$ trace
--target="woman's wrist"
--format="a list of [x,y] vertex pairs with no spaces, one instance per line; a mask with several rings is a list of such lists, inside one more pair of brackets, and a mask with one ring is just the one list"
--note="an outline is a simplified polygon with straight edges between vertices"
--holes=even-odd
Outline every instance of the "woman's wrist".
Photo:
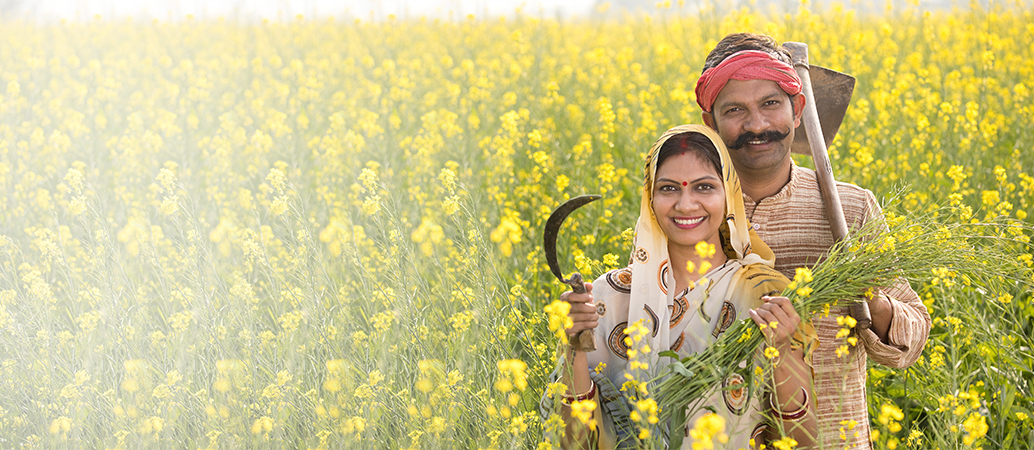
[[585,392],[577,394],[566,395],[562,396],[561,401],[564,405],[570,405],[574,402],[586,401],[594,399],[597,391],[597,386],[594,381],[590,379],[590,386]]
[[[776,401],[775,395],[770,396],[770,407],[778,418],[785,421],[798,421],[807,415],[810,409],[810,397],[807,389],[802,386],[788,402]],[[781,408],[776,406],[777,403],[786,405]],[[797,397],[802,397],[799,401]]]

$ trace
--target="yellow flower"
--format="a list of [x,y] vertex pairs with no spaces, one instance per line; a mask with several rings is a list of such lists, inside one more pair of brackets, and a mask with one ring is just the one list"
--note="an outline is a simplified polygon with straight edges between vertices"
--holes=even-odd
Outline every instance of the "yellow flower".
[[766,347],[764,351],[765,358],[772,359],[779,357],[779,350],[773,347]]
[[67,433],[71,430],[72,422],[70,418],[64,416],[60,416],[52,421],[48,431],[52,434]]
[[555,300],[544,307],[546,313],[548,318],[548,329],[553,332],[562,342],[567,342],[567,336],[565,330],[574,327],[573,320],[568,316],[571,307],[570,303],[559,300]]
[[713,257],[716,251],[715,246],[705,241],[699,241],[695,246],[695,251],[701,258],[706,259]]
[[797,441],[789,437],[784,436],[778,440],[772,442],[772,446],[780,450],[791,450],[795,449],[798,444]]
[[857,320],[850,316],[840,316],[836,318],[838,325],[845,326],[848,328],[854,328],[857,324]]
[[595,430],[596,423],[592,419],[593,413],[597,406],[596,400],[585,400],[583,401],[575,401],[571,403],[572,412],[571,413],[574,417],[584,424],[588,425]]
[[712,267],[712,264],[708,261],[703,261],[700,266],[699,271],[699,273],[703,274],[708,272]]
[[963,423],[963,428],[966,432],[966,436],[963,437],[963,443],[968,446],[972,445],[979,439],[983,438],[989,429],[985,417],[975,412],[972,412]]
[[802,267],[796,269],[794,280],[800,282],[807,283],[813,281],[813,275],[810,269],[806,267]]
[[728,441],[728,437],[724,432],[726,424],[725,418],[713,413],[709,413],[701,416],[696,420],[693,427],[689,432],[689,436],[692,440],[692,446],[693,450],[702,450],[715,448],[714,441],[724,443]]
[[421,392],[425,393],[429,393],[433,388],[433,384],[430,379],[426,378],[420,378],[417,382],[415,387]]

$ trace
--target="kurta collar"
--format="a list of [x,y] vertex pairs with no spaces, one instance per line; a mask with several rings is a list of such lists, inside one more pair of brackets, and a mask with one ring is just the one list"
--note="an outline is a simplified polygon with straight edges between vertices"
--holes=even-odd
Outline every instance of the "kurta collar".
[[[778,202],[791,198],[799,182],[801,175],[800,171],[802,170],[791,160],[790,180],[775,194],[761,199],[762,201],[767,200]],[[742,193],[744,201],[755,205],[759,203],[745,193]]]

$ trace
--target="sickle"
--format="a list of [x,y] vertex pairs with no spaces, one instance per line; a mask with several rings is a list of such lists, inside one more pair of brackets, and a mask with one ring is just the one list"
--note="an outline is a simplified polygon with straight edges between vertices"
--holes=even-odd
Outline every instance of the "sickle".
[[[547,262],[552,273],[562,282],[571,286],[573,292],[580,294],[586,292],[582,276],[577,272],[573,273],[570,279],[565,279],[559,265],[556,250],[556,243],[560,228],[563,222],[569,214],[578,208],[601,198],[601,195],[583,195],[571,199],[561,205],[553,211],[547,220],[544,231],[544,246]],[[596,348],[593,336],[593,330],[582,330],[571,343],[572,348],[581,351],[594,351]]]

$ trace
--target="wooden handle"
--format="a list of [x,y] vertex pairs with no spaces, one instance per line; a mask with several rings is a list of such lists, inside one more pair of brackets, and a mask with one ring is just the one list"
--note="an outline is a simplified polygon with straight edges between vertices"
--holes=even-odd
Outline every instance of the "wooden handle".
[[787,43],[783,46],[790,51],[795,69],[801,79],[802,87],[802,93],[806,99],[802,117],[810,146],[820,190],[826,210],[834,240],[839,241],[846,237],[848,231],[826,147],[821,127],[811,83],[807,45],[803,43]]
[[[591,352],[596,350],[593,329],[581,330],[570,343],[571,347],[577,351]],[[582,294],[586,293],[582,276],[577,272],[572,274],[570,279],[564,282],[571,286],[574,293],[578,294]]]
[[[834,240],[839,241],[846,237],[848,230],[828,155],[818,114],[811,82],[807,44],[794,42],[786,42],[783,47],[790,51],[793,65],[801,80],[802,92],[806,99],[802,117],[809,142],[821,195],[823,199]],[[871,315],[867,302],[853,302],[850,308],[852,317],[857,321],[856,328],[867,329],[871,324]]]

